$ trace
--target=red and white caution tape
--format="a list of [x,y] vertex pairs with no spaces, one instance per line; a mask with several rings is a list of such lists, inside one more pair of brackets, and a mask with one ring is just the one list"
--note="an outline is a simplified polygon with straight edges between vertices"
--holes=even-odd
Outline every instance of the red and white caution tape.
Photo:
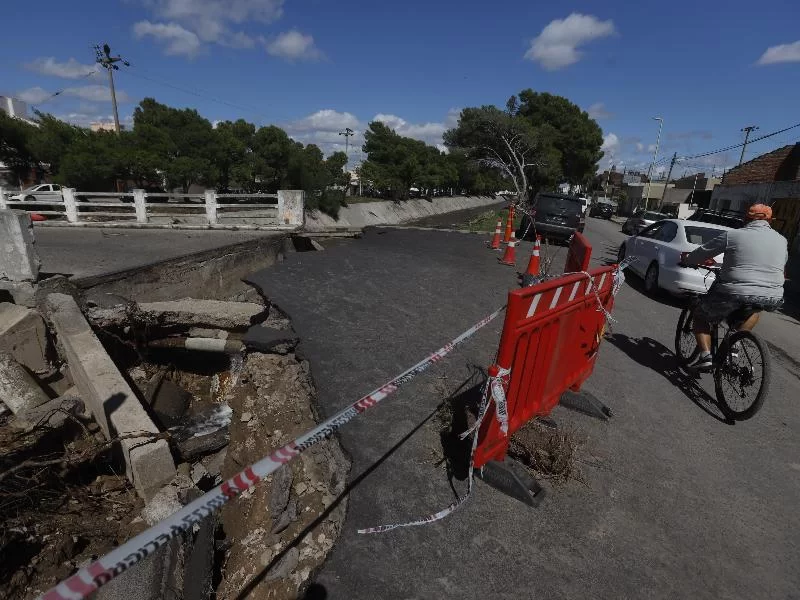
[[510,375],[510,370],[497,367],[497,373],[492,376],[491,371],[483,390],[481,403],[475,423],[466,431],[459,435],[461,440],[473,434],[469,465],[467,490],[464,496],[457,499],[446,508],[431,515],[410,522],[384,525],[357,530],[361,534],[383,533],[399,528],[425,525],[442,519],[450,515],[460,508],[470,496],[473,488],[474,476],[474,455],[478,441],[478,433],[489,408],[489,391],[494,402],[496,415],[501,423],[501,428],[507,436],[508,420],[505,392],[503,386],[504,379]]
[[439,361],[503,312],[503,306],[480,321],[440,349],[377,389],[358,400],[331,418],[270,454],[149,529],[141,533],[60,583],[41,596],[40,600],[81,600],[87,598],[97,589],[141,561],[174,538],[179,536],[216,511],[229,501],[247,490],[310,447],[328,438],[343,425],[384,399],[432,365]]

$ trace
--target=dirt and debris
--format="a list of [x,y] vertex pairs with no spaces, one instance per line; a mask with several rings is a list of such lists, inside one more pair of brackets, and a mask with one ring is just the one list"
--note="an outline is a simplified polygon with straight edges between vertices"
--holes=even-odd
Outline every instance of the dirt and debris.
[[118,474],[112,448],[95,423],[72,415],[59,427],[48,427],[47,421],[25,431],[13,427],[10,414],[0,418],[0,446],[3,450],[0,460],[0,599],[34,598],[85,564],[141,531],[145,525],[135,522],[143,503],[123,474]]
[[[162,490],[163,500],[145,506],[121,471],[114,441],[106,440],[57,360],[47,373],[36,375],[36,380],[50,399],[25,417],[0,410],[0,600],[33,597],[173,511],[317,424],[309,365],[293,354],[298,340],[287,317],[273,307],[267,312],[255,304],[243,307],[235,322],[205,316],[180,323],[174,310],[165,319],[130,304],[91,311],[102,318],[94,323],[99,338],[154,420],[178,462],[176,479]],[[345,502],[337,500],[344,490],[349,464],[335,439],[315,446],[224,508],[210,527],[217,544],[213,594],[218,599],[234,598],[247,589],[249,598],[295,599],[333,546],[344,518]],[[197,352],[181,347],[149,348],[147,340],[179,335],[196,335],[223,340],[243,338],[242,326],[249,320],[263,320],[257,333],[261,351],[233,354]]]
[[[343,491],[349,464],[336,440],[327,440],[311,448],[267,478],[266,485],[258,485],[222,510],[222,522],[229,545],[222,568],[222,579],[217,591],[218,599],[236,598],[244,589],[252,599],[283,599],[296,598],[312,573],[323,561],[338,535],[345,512],[345,502],[333,503]],[[306,363],[299,362],[294,355],[252,354],[247,357],[240,378],[241,385],[228,401],[237,417],[231,420],[231,442],[228,446],[223,475],[227,477],[314,426],[316,421],[312,408],[314,392]]]

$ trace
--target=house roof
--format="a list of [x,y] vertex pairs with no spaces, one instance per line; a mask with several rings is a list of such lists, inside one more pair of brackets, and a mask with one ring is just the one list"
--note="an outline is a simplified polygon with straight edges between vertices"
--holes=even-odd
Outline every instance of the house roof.
[[723,176],[723,185],[737,185],[755,183],[764,183],[778,181],[791,181],[800,180],[800,143],[788,145],[757,157],[734,168]]

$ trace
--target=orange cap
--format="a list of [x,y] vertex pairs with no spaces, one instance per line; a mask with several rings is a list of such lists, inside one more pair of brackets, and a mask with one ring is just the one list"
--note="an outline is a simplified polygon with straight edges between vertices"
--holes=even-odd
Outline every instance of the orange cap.
[[772,210],[769,206],[762,204],[756,204],[751,206],[748,210],[747,215],[748,220],[765,220],[770,221],[772,218]]

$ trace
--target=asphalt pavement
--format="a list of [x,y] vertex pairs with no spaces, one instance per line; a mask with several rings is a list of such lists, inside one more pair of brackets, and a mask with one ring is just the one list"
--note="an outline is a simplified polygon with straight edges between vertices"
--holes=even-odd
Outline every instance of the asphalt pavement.
[[[440,426],[429,417],[446,394],[471,400],[497,349],[501,322],[492,323],[449,357],[341,430],[340,440],[352,460],[347,516],[338,543],[315,578],[314,596],[332,599],[389,598],[798,598],[800,587],[800,414],[800,382],[784,357],[776,357],[771,393],[760,413],[752,420],[731,425],[724,423],[713,401],[713,383],[708,375],[698,382],[679,372],[671,349],[680,308],[671,300],[646,298],[637,279],[630,277],[615,302],[615,323],[601,347],[595,371],[584,387],[611,407],[615,416],[606,423],[556,407],[552,416],[561,428],[574,427],[585,438],[577,462],[581,478],[560,486],[543,482],[548,494],[540,508],[532,509],[478,482],[470,499],[459,511],[440,522],[373,535],[358,535],[357,528],[417,519],[446,507],[466,486],[460,473],[451,481],[442,465]],[[497,264],[496,255],[484,247],[488,237],[442,231],[369,230],[363,238],[319,252],[299,253],[251,277],[278,306],[289,313],[302,340],[299,350],[310,362],[323,416],[328,416],[423,358],[504,302],[506,292],[516,284],[512,269]],[[586,232],[594,247],[594,265],[612,260],[623,237],[614,223],[590,218]],[[522,269],[530,246],[523,243],[517,259]],[[553,267],[562,265],[566,249],[558,249]]]
[[41,259],[41,272],[49,274],[60,274],[85,277],[105,274],[246,241],[259,237],[274,235],[285,235],[266,232],[229,231],[203,230],[199,231],[128,229],[75,228],[37,227],[35,231],[36,247]]

